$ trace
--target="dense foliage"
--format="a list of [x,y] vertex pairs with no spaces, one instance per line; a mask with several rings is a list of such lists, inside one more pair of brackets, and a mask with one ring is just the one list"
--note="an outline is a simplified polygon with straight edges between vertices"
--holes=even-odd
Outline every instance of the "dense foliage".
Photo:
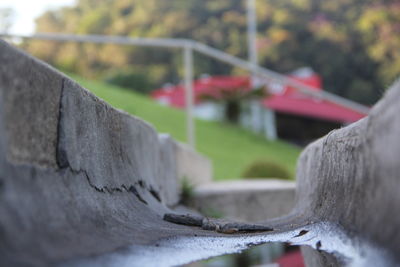
[[279,163],[268,160],[257,160],[246,167],[246,168],[242,174],[243,179],[244,178],[274,178],[287,179],[291,179],[290,173],[287,171],[285,167],[280,164]]
[[[326,89],[335,93],[366,104],[374,103],[381,95],[384,88],[400,75],[400,5],[399,1],[375,0],[340,0],[330,1],[308,0],[257,0],[259,62],[263,66],[281,72],[287,72],[305,65],[310,66],[322,75]],[[191,38],[210,45],[242,58],[247,58],[245,0],[78,0],[75,6],[47,12],[38,18],[36,31],[41,32],[62,32],[82,34],[101,34],[129,36]],[[179,82],[181,75],[181,54],[176,50],[85,44],[44,42],[34,41],[25,44],[32,53],[66,70],[77,72],[94,77],[103,77],[106,73],[133,67],[142,69],[147,73],[147,77],[155,86],[167,82]],[[207,73],[214,75],[239,72],[223,64],[200,56],[195,56],[196,74]]]
[[129,88],[141,93],[145,93],[145,94],[149,92],[156,87],[156,84],[151,82],[146,72],[140,69],[134,68],[123,68],[125,69],[115,71],[110,73],[105,79],[106,82],[115,85],[126,88]]

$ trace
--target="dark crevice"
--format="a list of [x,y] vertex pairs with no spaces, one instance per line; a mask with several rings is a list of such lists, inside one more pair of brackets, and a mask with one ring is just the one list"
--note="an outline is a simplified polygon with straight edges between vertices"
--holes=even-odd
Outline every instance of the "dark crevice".
[[63,116],[63,107],[62,103],[64,92],[65,83],[65,79],[62,79],[61,89],[59,103],[59,112],[58,117],[57,132],[57,136],[56,157],[56,162],[58,166],[60,169],[68,167],[69,165],[67,158],[67,154],[64,148],[65,147],[64,145],[66,144],[61,144],[65,139],[65,134],[62,128],[62,123],[61,123]]
[[159,202],[161,202],[161,199],[159,194],[155,189],[151,187],[150,190],[151,195]]
[[83,174],[87,181],[90,187],[91,187],[97,191],[97,192],[113,194],[113,193],[117,193],[128,192],[132,193],[142,202],[146,204],[148,204],[146,200],[144,200],[137,190],[134,185],[124,185],[124,184],[119,187],[107,187],[109,186],[100,187],[96,186],[91,180],[89,175],[88,174],[85,170],[75,170],[73,169],[69,166],[63,168],[60,170],[67,170],[71,172],[76,175]]
[[147,201],[143,199],[137,190],[134,186],[130,186],[129,189],[129,191],[133,193],[138,199],[140,201],[147,205],[148,204]]
[[138,181],[140,187],[144,188],[145,186],[144,182],[141,180]]
[[316,248],[319,252],[321,248],[322,246],[322,245],[321,241],[318,241],[316,244]]
[[308,231],[306,230],[302,230],[299,232],[300,233],[293,237],[299,237],[304,235],[308,233]]

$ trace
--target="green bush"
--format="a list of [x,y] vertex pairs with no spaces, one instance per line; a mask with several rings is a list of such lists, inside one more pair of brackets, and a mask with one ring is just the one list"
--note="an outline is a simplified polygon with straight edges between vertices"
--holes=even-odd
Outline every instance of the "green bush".
[[252,163],[246,168],[242,174],[243,179],[244,178],[274,178],[287,179],[291,179],[291,175],[285,167],[278,163],[267,160],[259,160]]
[[154,87],[150,81],[147,74],[143,72],[135,70],[131,70],[123,70],[112,74],[108,76],[105,80],[107,83],[118,86],[131,89],[137,92],[145,94],[149,93]]

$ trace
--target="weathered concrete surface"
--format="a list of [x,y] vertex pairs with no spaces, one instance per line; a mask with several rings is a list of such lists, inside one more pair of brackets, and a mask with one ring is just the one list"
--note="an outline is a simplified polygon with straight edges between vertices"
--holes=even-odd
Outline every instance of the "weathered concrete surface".
[[[2,90],[2,105],[4,120],[4,128],[8,136],[7,143],[6,154],[8,160],[14,163],[21,164],[29,163],[42,167],[57,167],[56,158],[57,132],[59,105],[63,78],[59,75],[54,75],[54,71],[43,64],[37,64],[35,68],[27,68],[27,64],[33,62],[32,60],[18,59],[18,53],[8,49],[4,51],[4,44],[2,44],[1,65],[0,79],[2,88],[11,88],[14,90]],[[15,73],[20,77],[24,79],[15,79]],[[43,88],[49,88],[49,90],[43,90]]]
[[131,244],[143,245],[153,243],[160,239],[180,235],[193,235],[193,230],[189,227],[172,225],[162,220],[162,216],[167,209],[167,205],[175,205],[178,200],[178,183],[175,141],[158,135],[150,125],[121,111],[116,110],[49,66],[32,58],[0,41],[0,242],[0,266],[43,266],[77,258],[109,252]]
[[166,206],[176,204],[179,173],[174,140],[159,135],[147,123],[116,110],[55,70],[0,41],[0,266],[100,265],[105,266],[171,266],[226,253],[233,253],[264,242],[289,242],[310,246],[324,252],[322,259],[319,252],[307,253],[306,261],[310,266],[328,263],[334,265],[356,263],[360,266],[395,266],[399,261],[400,238],[397,229],[400,219],[397,213],[400,203],[399,187],[400,119],[399,115],[400,83],[393,87],[368,118],[335,132],[309,146],[299,160],[296,208],[289,215],[264,222],[275,231],[252,234],[235,234],[229,235],[171,223],[161,220],[164,213],[171,212]]
[[201,185],[195,188],[192,203],[193,207],[201,211],[205,214],[212,214],[242,221],[255,222],[275,218],[289,214],[294,207],[295,193],[295,183],[293,182],[274,179],[248,179],[244,180],[217,182]]
[[179,181],[182,177],[195,178],[195,184],[210,180],[211,166],[207,160],[177,143],[167,136],[157,134],[149,124],[113,108],[65,76],[0,40],[0,138],[0,266],[77,266],[84,265],[121,266],[122,261],[128,266],[171,266],[226,253],[237,252],[255,244],[273,240],[288,240],[291,236],[274,231],[275,238],[251,234],[229,235],[199,228],[169,223],[162,219],[169,206],[177,204]]
[[[369,242],[374,246],[387,251],[396,257],[400,258],[400,233],[397,229],[400,225],[400,159],[400,104],[400,82],[397,82],[387,93],[383,99],[372,109],[368,117],[347,127],[332,132],[325,137],[308,146],[302,154],[298,162],[297,180],[298,184],[298,193],[296,213],[308,218],[318,221],[328,221],[341,226],[349,236],[363,240],[358,242]],[[308,266],[319,266],[318,262],[323,262],[324,259],[315,259],[318,252],[309,257],[307,252],[306,259]]]
[[[211,167],[207,160],[186,149],[165,135],[158,135],[149,124],[113,108],[49,66],[0,41],[0,266],[75,266],[84,265],[121,266],[121,258],[128,266],[171,266],[226,253],[237,252],[257,243],[265,242],[272,239],[249,234],[231,235],[166,222],[162,219],[164,214],[171,211],[168,206],[177,204],[179,180],[183,174],[189,178],[197,176],[199,182],[210,179]],[[280,235],[273,240],[288,239],[287,235]],[[193,176],[191,166],[197,167]],[[187,160],[180,163],[180,157]]]

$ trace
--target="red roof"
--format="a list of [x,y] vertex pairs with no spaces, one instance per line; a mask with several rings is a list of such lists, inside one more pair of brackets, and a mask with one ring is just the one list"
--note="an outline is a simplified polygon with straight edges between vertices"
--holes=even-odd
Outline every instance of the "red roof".
[[366,114],[356,111],[346,107],[324,100],[320,100],[311,98],[307,98],[299,96],[271,96],[270,98],[263,100],[263,106],[267,107],[278,112],[286,113],[290,114],[327,120],[331,121],[344,122],[348,123],[356,121],[366,116]]
[[[262,100],[262,105],[278,112],[291,114],[300,116],[309,117],[332,121],[348,123],[356,121],[367,115],[347,107],[337,104],[327,100],[323,100],[303,94],[295,88],[288,86],[281,86],[278,84],[267,84],[270,89],[270,96]],[[250,79],[246,76],[214,76],[196,80],[193,85],[194,91],[195,103],[198,104],[202,101],[201,96],[206,94],[209,95],[217,95],[222,90],[236,90],[239,88],[242,90],[250,90]],[[181,108],[185,107],[184,89],[182,85],[165,87],[157,90],[152,93],[153,98],[170,106]],[[314,74],[307,77],[300,77],[288,76],[291,78],[315,88],[316,92],[321,90],[321,80],[318,75]]]
[[[193,85],[194,93],[195,103],[198,104],[202,101],[201,96],[206,95],[216,95],[219,91],[224,90],[231,90],[239,88],[242,88],[246,90],[250,90],[250,79],[246,76],[214,76],[212,77],[202,78],[195,81]],[[176,86],[167,86],[160,89],[156,90],[151,93],[152,98],[156,99],[169,105],[174,107],[181,108],[185,108],[185,97],[184,88],[181,84]]]
[[[279,112],[308,117],[311,117],[325,120],[350,123],[358,120],[366,116],[366,114],[360,112],[344,106],[325,100],[303,94],[295,88],[288,86],[280,93],[273,94],[268,98],[262,100],[263,106]],[[321,91],[321,82],[318,76],[314,75],[306,78],[291,77],[292,79],[310,86],[314,87],[316,91]]]

